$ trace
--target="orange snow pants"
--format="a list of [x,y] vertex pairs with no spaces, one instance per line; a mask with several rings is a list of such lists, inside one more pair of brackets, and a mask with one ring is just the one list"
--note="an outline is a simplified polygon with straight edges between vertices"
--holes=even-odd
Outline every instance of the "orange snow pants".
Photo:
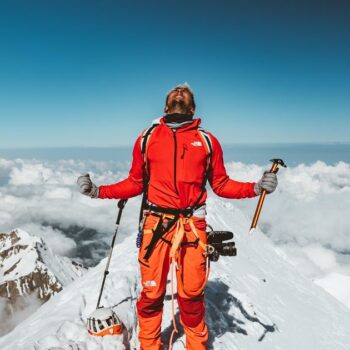
[[[152,231],[158,223],[159,217],[151,214],[145,219],[143,241],[139,253],[139,260],[141,272],[142,290],[137,303],[139,330],[140,350],[161,350],[161,327],[163,308],[163,302],[165,294],[170,263],[169,256],[171,245],[167,242],[171,241],[176,231],[176,223],[157,243],[149,259],[144,260],[145,249],[149,244],[152,237]],[[208,337],[208,331],[205,320],[204,288],[206,281],[206,260],[203,249],[197,244],[196,237],[192,231],[190,225],[186,223],[184,227],[185,232],[181,248],[177,257],[177,268],[176,272],[177,284],[177,300],[180,312],[180,320],[186,336],[186,350],[205,350]],[[192,217],[196,232],[202,242],[206,243],[206,226],[205,219]]]

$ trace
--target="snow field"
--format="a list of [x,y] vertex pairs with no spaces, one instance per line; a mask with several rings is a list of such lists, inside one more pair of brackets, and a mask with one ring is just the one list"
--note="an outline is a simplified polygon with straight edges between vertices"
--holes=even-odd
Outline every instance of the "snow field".
[[[346,307],[297,271],[285,254],[257,229],[253,234],[249,235],[249,221],[242,211],[230,203],[220,199],[209,198],[208,203],[208,223],[218,230],[230,230],[234,232],[238,253],[237,257],[221,257],[217,263],[212,263],[211,275],[206,290],[206,318],[210,331],[208,349],[223,350],[296,350],[308,350],[312,349],[325,350],[347,350],[350,342],[350,312]],[[78,349],[82,350],[131,349],[138,349],[135,304],[140,288],[135,235],[130,235],[117,241],[105,287],[102,305],[112,307],[125,324],[128,335],[99,338],[88,335],[84,324],[87,317],[95,308],[105,265],[106,259],[40,307],[37,311],[10,333],[0,339],[0,348],[5,350],[16,349],[55,350]],[[164,308],[163,330],[166,336],[171,330],[170,299],[168,290]],[[184,338],[179,325],[180,333],[175,342],[174,350],[183,349]]]

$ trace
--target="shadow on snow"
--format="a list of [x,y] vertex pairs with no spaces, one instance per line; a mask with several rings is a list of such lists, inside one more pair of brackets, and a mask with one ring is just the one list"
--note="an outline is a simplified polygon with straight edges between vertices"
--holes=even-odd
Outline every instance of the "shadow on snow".
[[[237,333],[248,336],[248,333],[245,328],[246,324],[247,323],[251,322],[259,324],[264,330],[258,340],[262,342],[268,332],[274,332],[278,329],[275,324],[271,325],[265,324],[259,320],[255,313],[251,314],[245,309],[241,301],[233,295],[228,292],[229,288],[226,284],[218,280],[214,281],[209,281],[206,287],[205,293],[206,311],[206,320],[209,330],[209,337],[207,345],[207,349],[210,350],[214,349],[214,342],[216,338],[219,338],[228,332],[231,333]],[[173,328],[172,323],[162,332],[162,338],[163,342],[167,347]],[[174,334],[173,340],[174,342],[183,336],[184,332],[179,321],[179,311],[175,317],[179,332]],[[234,314],[238,314],[242,315],[239,319],[232,315]],[[166,296],[166,300],[170,300],[171,296]],[[234,311],[229,312],[233,307]]]

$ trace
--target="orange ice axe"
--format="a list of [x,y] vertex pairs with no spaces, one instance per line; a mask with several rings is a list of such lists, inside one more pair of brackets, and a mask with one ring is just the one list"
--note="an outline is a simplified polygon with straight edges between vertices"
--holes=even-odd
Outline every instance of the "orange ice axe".
[[[251,225],[249,233],[252,233],[256,227],[258,222],[261,211],[267,192],[266,190],[262,190],[253,219]],[[286,168],[287,167],[283,160],[281,159],[271,159],[273,160],[269,160],[273,163],[270,172],[273,173],[277,173],[279,169],[279,165]]]

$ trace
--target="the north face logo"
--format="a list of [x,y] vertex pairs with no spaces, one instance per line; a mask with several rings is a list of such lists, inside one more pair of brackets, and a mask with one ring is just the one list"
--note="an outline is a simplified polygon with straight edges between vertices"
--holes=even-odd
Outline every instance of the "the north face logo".
[[157,285],[155,281],[153,280],[148,280],[144,282],[144,285],[147,287],[155,287]]
[[200,141],[195,141],[190,144],[196,147],[198,147],[202,146],[202,143]]

